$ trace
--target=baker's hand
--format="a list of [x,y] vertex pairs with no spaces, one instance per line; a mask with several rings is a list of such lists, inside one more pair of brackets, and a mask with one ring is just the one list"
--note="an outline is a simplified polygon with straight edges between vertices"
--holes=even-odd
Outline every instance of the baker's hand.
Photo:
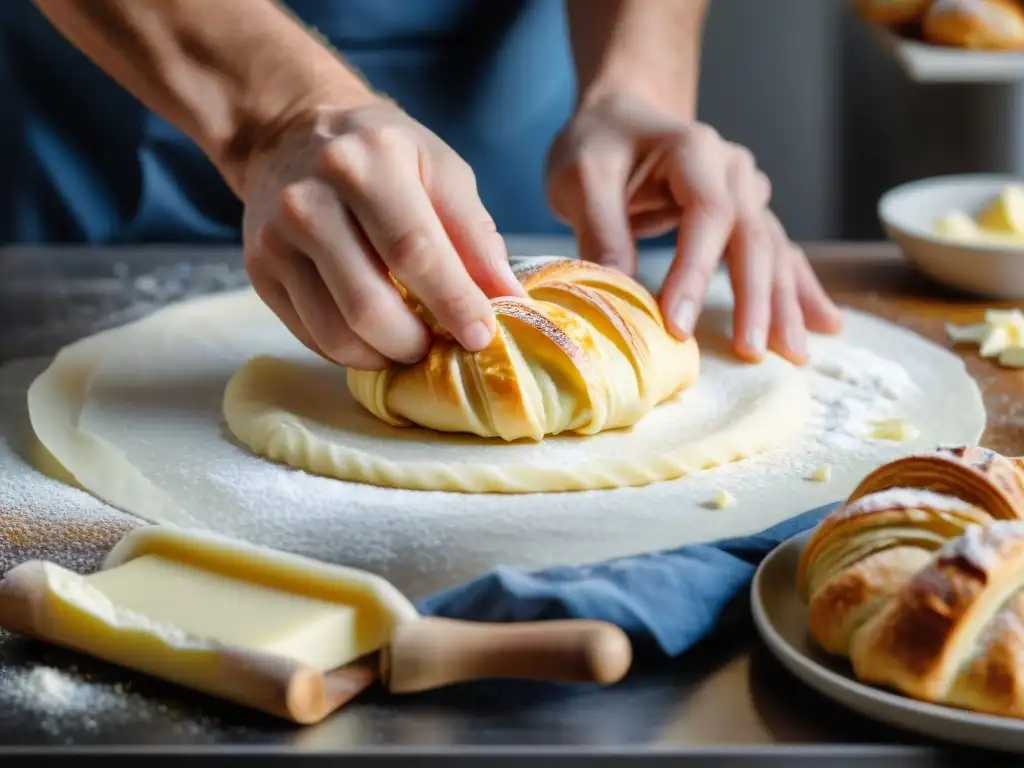
[[489,344],[496,326],[489,297],[522,294],[522,287],[510,269],[504,242],[480,200],[471,168],[439,138],[389,102],[379,100],[349,110],[321,108],[284,128],[273,145],[255,152],[245,171],[243,240],[245,264],[255,290],[295,336],[313,351],[340,364],[363,369],[380,369],[392,361],[415,362],[429,350],[430,334],[424,321],[407,307],[388,272],[419,300],[439,324],[472,352]]
[[553,144],[548,160],[548,193],[553,211],[576,233],[581,257],[634,273],[636,266],[635,239],[659,235],[678,227],[676,254],[658,300],[671,330],[683,339],[691,334],[704,301],[711,276],[721,258],[727,262],[735,298],[733,351],[746,360],[760,360],[767,347],[798,364],[806,360],[806,330],[827,333],[839,330],[842,316],[824,291],[801,249],[791,242],[769,207],[771,186],[747,149],[724,140],[708,125],[681,120],[643,101],[618,95],[581,108]]

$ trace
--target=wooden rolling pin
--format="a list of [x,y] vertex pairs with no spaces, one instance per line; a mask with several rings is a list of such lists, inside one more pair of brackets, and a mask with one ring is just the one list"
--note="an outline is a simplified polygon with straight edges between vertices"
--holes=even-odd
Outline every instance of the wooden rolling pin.
[[111,551],[99,572],[85,577],[44,561],[29,561],[10,570],[0,582],[0,627],[58,645],[299,723],[316,723],[378,681],[392,693],[413,693],[471,680],[509,678],[568,683],[614,684],[627,673],[633,657],[630,642],[618,627],[600,621],[566,620],[525,623],[479,623],[421,616],[410,602],[388,582],[375,575],[200,532],[162,526],[135,528]]

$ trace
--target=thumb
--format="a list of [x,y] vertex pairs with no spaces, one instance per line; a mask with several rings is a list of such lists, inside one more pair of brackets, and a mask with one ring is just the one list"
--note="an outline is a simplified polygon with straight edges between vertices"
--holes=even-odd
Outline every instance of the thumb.
[[630,275],[635,272],[637,256],[628,213],[626,188],[632,164],[631,153],[623,147],[597,147],[583,154],[562,196],[562,207],[577,239],[579,252],[582,259],[618,269]]

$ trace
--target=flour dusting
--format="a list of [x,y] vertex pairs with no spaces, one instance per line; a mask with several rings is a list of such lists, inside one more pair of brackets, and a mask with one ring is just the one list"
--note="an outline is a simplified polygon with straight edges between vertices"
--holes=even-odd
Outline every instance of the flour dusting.
[[46,361],[13,362],[0,369],[0,574],[17,564],[32,559],[50,560],[82,574],[94,570],[110,548],[128,531],[139,524],[138,519],[116,510],[86,492],[49,478],[32,468],[27,459],[35,449],[25,406],[26,391],[31,380],[44,368]]
[[[191,513],[195,527],[384,575],[412,599],[469,579],[498,564],[532,570],[552,564],[577,564],[757,531],[811,507],[842,499],[870,469],[888,460],[944,442],[974,441],[977,393],[956,357],[905,330],[852,311],[841,337],[812,337],[805,375],[813,403],[811,418],[797,441],[754,457],[651,486],[602,491],[511,496],[402,491],[331,480],[260,460],[228,439],[221,429],[220,392],[175,387],[165,406],[175,419],[156,424],[122,419],[109,435],[143,472]],[[0,570],[37,556],[82,573],[93,569],[121,535],[142,522],[34,470],[22,455],[28,429],[25,401],[26,388],[47,362],[33,359],[0,367]],[[157,305],[189,293],[198,273],[169,270],[157,280],[135,279],[134,292]],[[865,438],[870,422],[900,417],[922,428],[921,438],[905,443]],[[725,414],[738,393],[727,375],[687,407]],[[213,270],[199,292],[227,289],[235,273]],[[724,490],[734,501],[724,510],[708,510],[705,502]],[[808,475],[827,464],[832,477],[826,482],[809,482]],[[124,401],[110,399],[107,414]]]
[[[42,663],[27,665],[6,662],[0,665],[0,722],[4,712],[15,713],[20,717],[30,714],[35,717],[35,724],[47,738],[70,744],[89,740],[90,734],[99,734],[120,726],[125,728],[158,727],[172,737],[177,736],[194,743],[210,740],[217,727],[223,727],[217,719],[171,704],[146,696],[123,683],[101,680],[73,665],[60,667]],[[3,634],[0,630],[0,652],[3,648]]]

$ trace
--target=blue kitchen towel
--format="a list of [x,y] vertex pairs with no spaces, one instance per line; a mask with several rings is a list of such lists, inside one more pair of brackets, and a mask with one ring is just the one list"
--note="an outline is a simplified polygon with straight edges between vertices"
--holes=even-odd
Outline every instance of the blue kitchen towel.
[[423,614],[481,621],[507,622],[572,618],[604,620],[622,627],[635,646],[653,646],[671,658],[680,655],[723,625],[723,613],[750,583],[760,561],[780,543],[812,527],[837,506],[838,502],[808,511],[754,535],[616,559],[593,565],[554,568],[532,573],[501,566],[469,582],[427,597],[417,606]]

